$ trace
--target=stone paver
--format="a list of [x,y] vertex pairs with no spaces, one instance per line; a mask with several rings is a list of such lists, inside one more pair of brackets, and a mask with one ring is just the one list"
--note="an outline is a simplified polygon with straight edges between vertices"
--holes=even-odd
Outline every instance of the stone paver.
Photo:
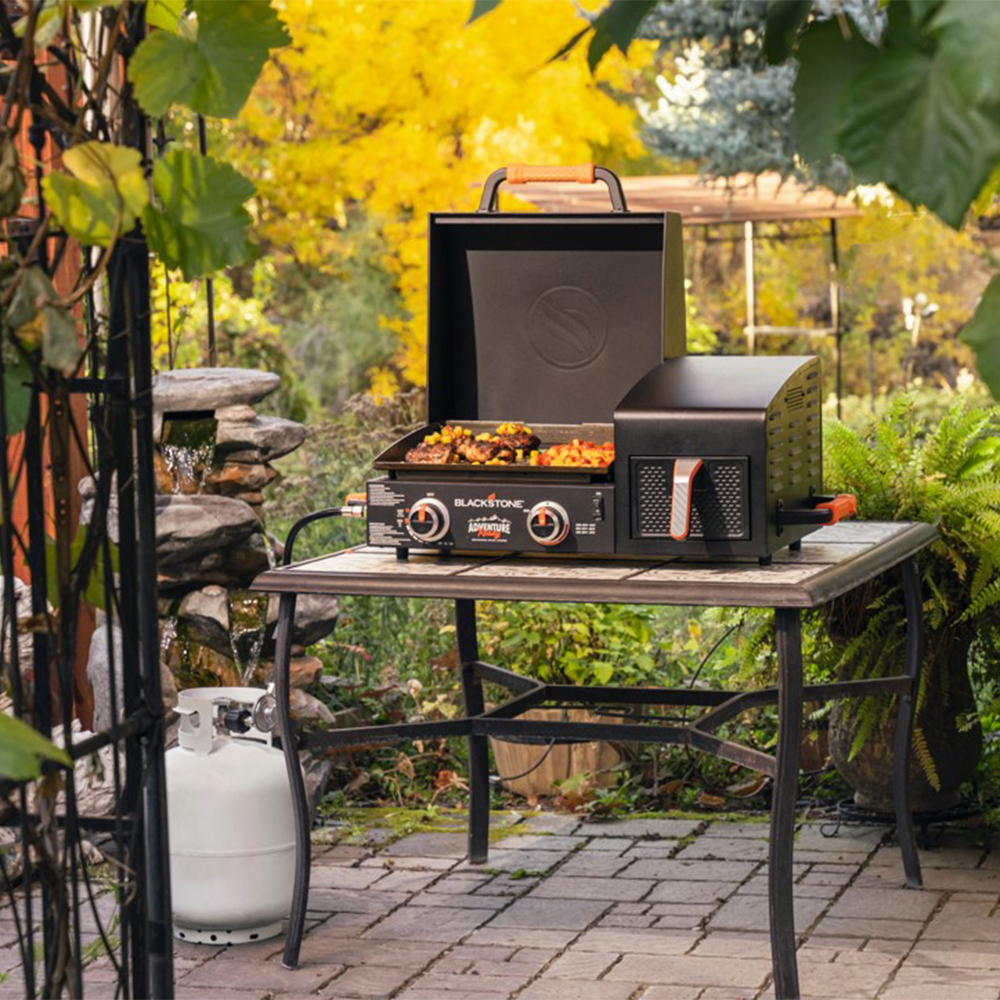
[[585,823],[580,825],[576,831],[579,835],[594,837],[609,836],[619,838],[624,837],[648,839],[681,839],[691,836],[703,823],[695,820],[656,819],[626,819],[617,822]]
[[721,962],[713,958],[703,958],[691,956],[656,956],[627,954],[611,969],[606,978],[610,981],[624,981],[638,983],[663,983],[673,985],[687,985],[733,987],[752,989],[761,986],[772,968],[770,962],[761,960],[733,959]]
[[677,881],[726,881],[741,882],[752,874],[757,865],[741,861],[700,861],[665,859],[645,859],[636,861],[620,873],[620,877]]
[[651,880],[574,877],[563,877],[555,875],[542,881],[538,887],[531,892],[530,899],[543,898],[570,899],[606,901],[637,901],[647,894],[654,884]]
[[862,888],[851,887],[846,890],[828,911],[830,916],[852,918],[925,920],[933,911],[941,898],[938,893],[926,891]]
[[[176,942],[176,996],[227,1000],[574,1000],[773,1000],[767,897],[768,823],[648,818],[588,824],[577,817],[536,814],[516,822],[512,834],[494,843],[486,865],[467,864],[465,832],[414,833],[381,850],[340,844],[316,850],[300,969],[289,971],[281,967],[282,939],[227,949]],[[1000,857],[979,845],[977,832],[946,830],[941,847],[923,853],[925,889],[904,889],[898,850],[883,828],[833,826],[809,821],[798,830],[794,869],[801,994],[805,1000],[1000,1000]],[[23,995],[23,980],[6,915],[0,909],[0,960],[6,977],[0,984],[0,999]],[[98,959],[84,977],[87,995],[108,995],[115,977],[109,960]],[[106,919],[114,904],[109,896],[98,904]]]
[[[761,931],[769,928],[768,900],[766,896],[752,895],[736,895],[727,900],[708,922],[708,930]],[[824,910],[828,903],[824,900],[797,897],[794,901],[795,923],[797,929],[807,929]]]
[[494,928],[582,930],[597,920],[611,906],[610,902],[594,900],[539,899],[528,897],[515,901],[511,906],[494,917],[490,926]]

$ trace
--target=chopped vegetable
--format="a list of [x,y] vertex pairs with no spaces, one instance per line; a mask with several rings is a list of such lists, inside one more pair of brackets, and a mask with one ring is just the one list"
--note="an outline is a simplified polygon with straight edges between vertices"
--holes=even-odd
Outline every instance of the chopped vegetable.
[[533,452],[529,460],[532,465],[567,467],[606,467],[614,462],[614,446],[612,442],[605,442],[602,446],[592,442],[575,439],[569,443],[553,445],[540,453]]

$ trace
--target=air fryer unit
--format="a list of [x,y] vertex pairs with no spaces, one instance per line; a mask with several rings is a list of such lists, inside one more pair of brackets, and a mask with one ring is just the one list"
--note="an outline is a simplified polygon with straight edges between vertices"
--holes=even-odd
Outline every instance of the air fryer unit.
[[785,524],[781,513],[813,509],[812,497],[822,492],[822,455],[820,397],[820,364],[818,358],[752,357],[690,357],[667,360],[650,371],[624,398],[615,412],[616,477],[616,552],[623,554],[769,557],[770,553],[803,537],[817,525]]

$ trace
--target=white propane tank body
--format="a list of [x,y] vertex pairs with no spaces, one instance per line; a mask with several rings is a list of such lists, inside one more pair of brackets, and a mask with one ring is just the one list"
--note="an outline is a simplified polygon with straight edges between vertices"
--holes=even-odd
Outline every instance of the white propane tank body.
[[266,692],[255,688],[191,688],[180,692],[178,706],[181,717],[179,744],[165,754],[174,934],[181,939],[201,943],[230,944],[261,940],[278,935],[291,907],[295,857],[294,816],[283,752],[271,746],[268,735],[253,728],[240,738],[214,735],[215,703],[220,699],[252,704]]

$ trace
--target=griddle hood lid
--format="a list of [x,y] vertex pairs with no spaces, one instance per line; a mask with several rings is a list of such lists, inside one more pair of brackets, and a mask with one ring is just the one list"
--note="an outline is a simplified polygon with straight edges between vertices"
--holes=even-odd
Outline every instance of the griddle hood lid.
[[[683,273],[679,219],[664,213],[587,214],[477,213],[431,215],[428,352],[428,420],[471,419],[563,424],[611,422],[617,402],[647,372],[665,357],[667,317],[682,328],[670,335],[683,346],[683,284],[667,276]],[[674,288],[666,302],[666,287]]]

